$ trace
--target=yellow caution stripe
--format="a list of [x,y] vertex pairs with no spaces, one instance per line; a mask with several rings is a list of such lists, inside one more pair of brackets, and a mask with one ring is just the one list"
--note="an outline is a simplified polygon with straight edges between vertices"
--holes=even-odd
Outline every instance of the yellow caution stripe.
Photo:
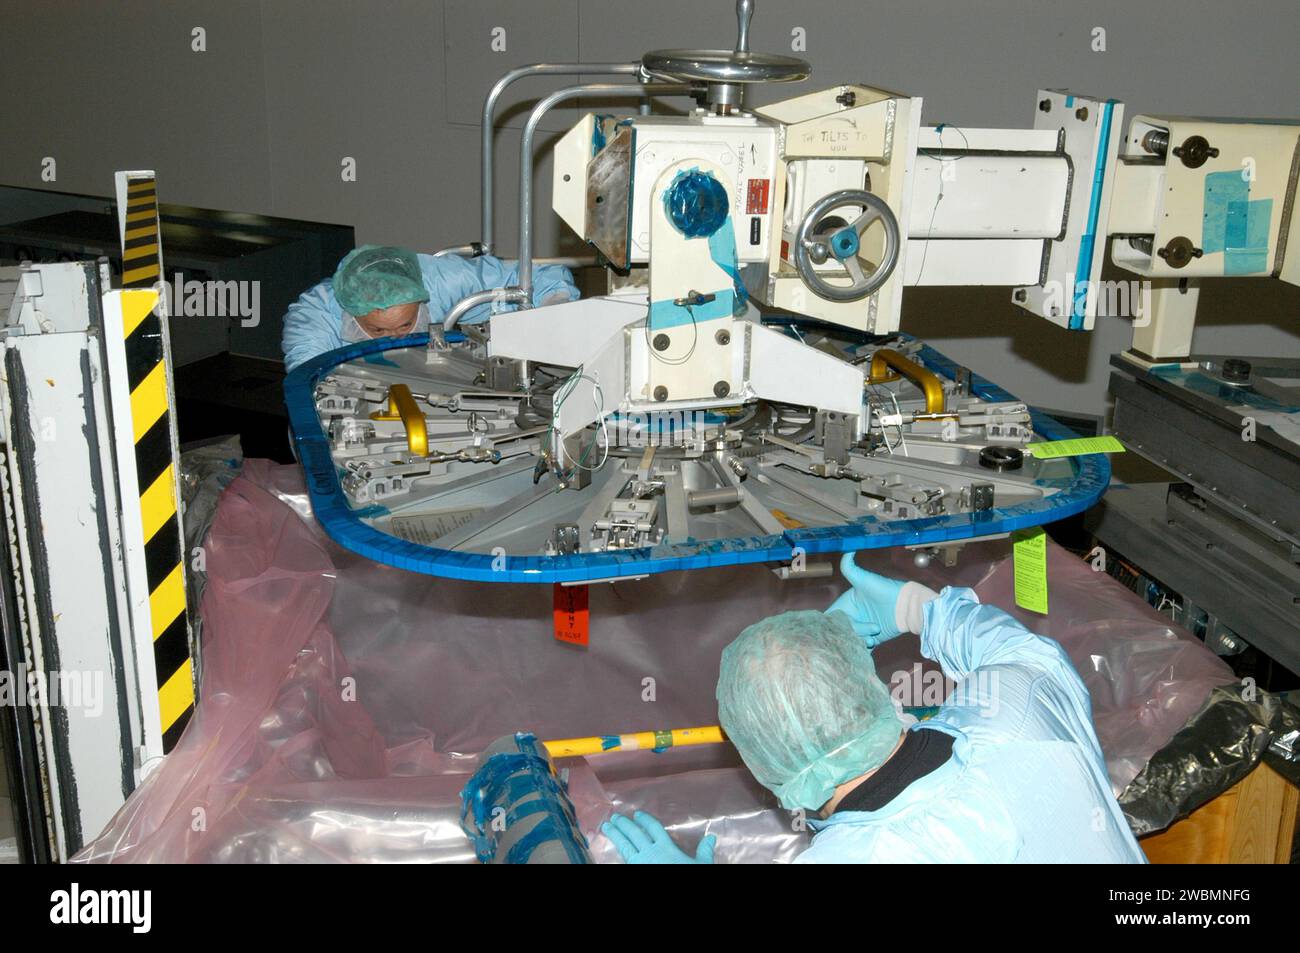
[[[123,254],[124,268],[122,300],[124,346],[130,395],[131,424],[138,480],[138,509],[144,542],[156,684],[164,751],[172,750],[193,713],[195,701],[194,666],[191,653],[175,466],[176,453],[163,338],[165,328],[157,311],[158,291],[152,287],[161,273],[161,250],[153,178],[128,183],[129,202]],[[135,211],[148,197],[150,208]]]

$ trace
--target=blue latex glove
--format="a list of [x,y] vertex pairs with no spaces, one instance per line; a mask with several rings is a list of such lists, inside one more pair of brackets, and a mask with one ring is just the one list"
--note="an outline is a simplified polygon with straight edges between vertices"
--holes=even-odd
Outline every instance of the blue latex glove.
[[826,611],[840,612],[847,616],[853,628],[872,648],[901,634],[896,619],[896,606],[905,582],[883,576],[858,567],[855,562],[855,553],[849,551],[842,558],[839,570],[852,587],[836,599]]
[[708,835],[701,839],[694,858],[679,849],[661,823],[648,813],[637,811],[631,818],[615,813],[608,822],[602,825],[601,830],[615,845],[625,862],[632,864],[712,864],[717,837]]

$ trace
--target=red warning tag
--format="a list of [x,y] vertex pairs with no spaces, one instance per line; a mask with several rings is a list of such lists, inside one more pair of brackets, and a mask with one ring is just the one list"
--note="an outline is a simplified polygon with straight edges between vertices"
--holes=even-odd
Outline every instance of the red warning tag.
[[586,585],[566,586],[556,583],[553,587],[553,610],[554,636],[556,640],[573,645],[587,646],[589,642],[589,589]]
[[769,206],[771,183],[771,179],[750,179],[748,183],[746,209],[746,215],[766,214]]

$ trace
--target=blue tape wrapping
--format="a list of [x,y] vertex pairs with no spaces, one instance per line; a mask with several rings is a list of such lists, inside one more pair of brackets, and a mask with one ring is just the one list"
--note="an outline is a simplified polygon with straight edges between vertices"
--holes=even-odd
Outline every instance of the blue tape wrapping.
[[726,189],[716,177],[709,173],[693,168],[678,173],[663,193],[662,199],[667,220],[686,238],[708,238],[730,221],[730,206]]
[[711,175],[692,169],[679,172],[664,194],[665,211],[671,223],[689,239],[706,238],[711,260],[732,280],[731,292],[718,291],[713,301],[687,307],[666,299],[650,303],[649,325],[651,330],[661,330],[689,323],[744,314],[749,296],[740,273],[734,221],[728,211],[729,203],[720,183]]
[[[417,544],[388,535],[363,522],[348,504],[315,410],[313,395],[317,381],[339,364],[388,350],[427,345],[427,334],[352,344],[307,361],[286,376],[284,388],[291,428],[315,517],[327,535],[346,548],[377,562],[429,575],[483,582],[536,583],[575,582],[740,564],[790,562],[797,547],[805,554],[935,544],[1013,531],[1056,521],[1084,511],[1100,499],[1110,479],[1110,464],[1104,453],[1070,458],[1071,476],[1052,497],[977,513],[953,514],[907,520],[882,521],[872,516],[833,527],[791,529],[775,534],[702,541],[690,540],[637,550],[560,556],[508,555],[502,558]],[[1078,435],[1040,412],[1033,411],[1034,429],[1048,439],[1066,439]],[[972,393],[990,401],[1016,400],[1010,393],[977,375],[971,375]],[[921,363],[951,379],[958,366],[927,345],[920,352]]]
[[679,305],[668,299],[650,302],[649,325],[652,331],[679,326],[693,321],[697,323],[714,319],[743,314],[749,297],[740,274],[733,222],[729,215],[723,225],[707,238],[711,260],[732,279],[732,290],[716,292],[714,300],[698,305],[687,306]]
[[[518,751],[495,753],[482,764],[462,790],[461,827],[473,842],[477,858],[484,864],[496,858],[497,840],[493,835],[494,821],[507,830],[525,818],[541,813],[547,814],[510,848],[505,863],[525,864],[540,844],[551,842],[559,843],[572,863],[590,863],[589,847],[560,781],[552,772],[548,761],[539,750],[535,736],[520,732],[513,737]],[[495,814],[499,810],[506,812],[499,822]],[[538,797],[528,801],[522,800],[534,794]]]

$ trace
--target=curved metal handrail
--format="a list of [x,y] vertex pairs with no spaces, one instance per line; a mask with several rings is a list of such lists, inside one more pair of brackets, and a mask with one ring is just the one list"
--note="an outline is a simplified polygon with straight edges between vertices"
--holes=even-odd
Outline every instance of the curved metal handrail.
[[[496,108],[501,97],[509,86],[521,79],[532,76],[553,75],[612,75],[639,74],[641,70],[640,62],[623,63],[539,63],[522,66],[505,73],[490,90],[482,109],[481,154],[482,236],[477,254],[494,254],[493,222],[494,142]],[[455,248],[474,248],[471,244],[444,250],[452,255],[458,253]]]
[[461,318],[471,310],[481,305],[497,302],[511,302],[526,308],[532,295],[516,285],[501,288],[490,289],[468,295],[456,304],[446,315],[443,322],[444,332],[453,330]]

